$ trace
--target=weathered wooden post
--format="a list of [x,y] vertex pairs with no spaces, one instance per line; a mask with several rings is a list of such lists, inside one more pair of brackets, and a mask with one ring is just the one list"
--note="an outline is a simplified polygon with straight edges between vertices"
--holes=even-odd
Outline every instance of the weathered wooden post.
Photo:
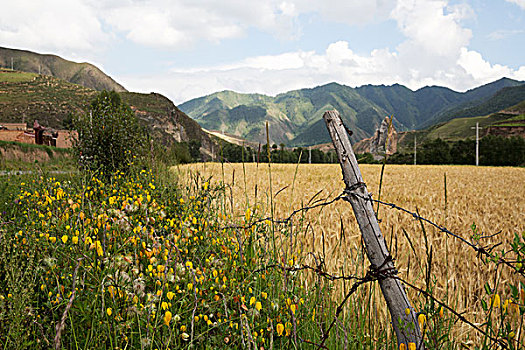
[[361,231],[367,254],[372,268],[379,276],[378,281],[389,310],[399,345],[403,342],[409,350],[409,343],[414,343],[417,349],[423,349],[422,338],[416,314],[411,306],[403,286],[395,276],[397,272],[388,250],[377,220],[370,197],[363,179],[355,156],[348,137],[346,129],[337,111],[326,111],[323,116],[337,153],[342,170],[344,182],[346,186],[347,199],[351,204]]

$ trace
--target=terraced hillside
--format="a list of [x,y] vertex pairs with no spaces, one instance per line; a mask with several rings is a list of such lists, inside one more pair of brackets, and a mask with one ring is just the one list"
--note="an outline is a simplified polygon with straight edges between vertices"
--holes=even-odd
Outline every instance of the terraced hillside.
[[[0,69],[0,122],[22,122],[31,123],[36,119],[43,125],[59,129],[71,127],[70,120],[73,115],[87,112],[90,100],[96,95],[98,91],[49,76],[23,72]],[[194,140],[199,141],[204,149],[208,150],[212,149],[212,142],[209,136],[202,130],[198,124],[178,109],[168,98],[156,93],[144,94],[125,92],[120,92],[122,99],[130,105],[144,125],[149,129],[154,141],[167,145],[177,142]]]

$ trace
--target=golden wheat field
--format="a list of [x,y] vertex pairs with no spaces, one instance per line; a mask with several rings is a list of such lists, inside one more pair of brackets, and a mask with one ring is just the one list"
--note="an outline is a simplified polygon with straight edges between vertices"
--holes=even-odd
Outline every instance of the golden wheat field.
[[[473,231],[471,226],[475,224],[481,236],[498,235],[480,240],[483,246],[502,242],[498,249],[508,249],[515,233],[522,234],[525,230],[525,169],[463,166],[416,166],[386,165],[381,192],[381,199],[418,213],[470,241]],[[427,256],[427,247],[433,251],[432,272],[436,280],[435,295],[479,325],[484,321],[480,301],[489,299],[483,285],[488,281],[493,287],[495,273],[501,276],[498,291],[504,301],[510,283],[518,284],[518,276],[507,269],[494,270],[494,265],[484,265],[473,250],[429,225],[425,225],[427,236],[427,246],[419,221],[405,213],[384,206],[379,209],[380,226],[402,277],[421,287],[424,282],[422,268]],[[329,199],[340,195],[344,187],[339,165],[277,164],[238,164],[203,163],[178,167],[177,171],[182,183],[190,178],[190,174],[198,173],[204,177],[212,177],[212,182],[226,184],[226,210],[231,213],[233,222],[239,222],[248,207],[260,217],[271,216],[271,203],[275,204],[273,218],[280,219],[286,217],[293,211],[321,199]],[[327,270],[333,273],[361,273],[369,265],[358,258],[362,251],[360,235],[350,204],[342,200],[332,204],[309,211],[302,231],[296,237],[303,251],[324,254]],[[369,191],[377,200],[381,165],[362,165],[361,170]],[[459,323],[455,331],[458,336],[476,338],[470,327]],[[380,319],[389,321],[380,298],[374,298],[374,306]],[[416,298],[415,291],[408,290],[410,298]],[[379,289],[367,289],[377,296]],[[446,180],[446,201],[445,196],[445,176]]]

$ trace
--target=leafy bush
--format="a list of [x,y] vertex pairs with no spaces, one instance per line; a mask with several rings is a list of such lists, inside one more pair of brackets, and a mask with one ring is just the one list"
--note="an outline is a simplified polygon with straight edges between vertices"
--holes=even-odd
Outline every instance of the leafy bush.
[[135,158],[144,154],[146,135],[130,107],[122,102],[120,96],[115,92],[102,91],[91,103],[90,112],[75,118],[75,126],[78,132],[78,137],[75,141],[73,149],[82,166],[94,170],[100,170],[107,174],[120,170],[127,170]]

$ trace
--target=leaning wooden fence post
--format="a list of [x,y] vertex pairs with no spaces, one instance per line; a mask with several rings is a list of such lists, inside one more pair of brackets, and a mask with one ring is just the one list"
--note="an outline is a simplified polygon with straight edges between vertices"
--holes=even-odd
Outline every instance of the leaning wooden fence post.
[[371,268],[378,278],[379,284],[389,310],[399,345],[404,343],[408,350],[410,343],[415,343],[417,349],[423,349],[422,338],[416,314],[411,306],[403,286],[396,277],[397,271],[387,248],[385,240],[379,227],[370,197],[363,179],[355,156],[348,137],[346,129],[337,111],[326,111],[323,116],[337,153],[342,170],[344,182],[346,186],[347,199],[351,204],[361,231],[367,255],[371,264]]

